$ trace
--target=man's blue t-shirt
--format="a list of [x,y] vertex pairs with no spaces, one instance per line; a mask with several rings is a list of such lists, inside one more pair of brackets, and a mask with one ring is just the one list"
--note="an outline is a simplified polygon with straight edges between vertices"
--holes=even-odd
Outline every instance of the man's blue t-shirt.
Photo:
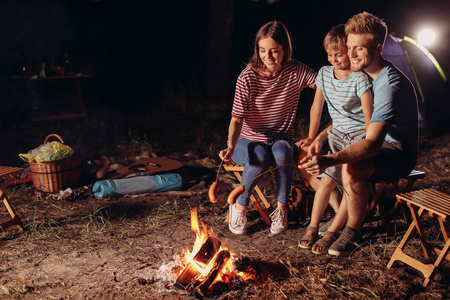
[[370,123],[381,122],[392,125],[384,141],[392,143],[401,143],[404,151],[415,163],[418,155],[418,108],[417,97],[413,86],[409,79],[395,67],[392,63],[388,62],[388,65],[384,67],[379,76],[373,82],[374,108]]

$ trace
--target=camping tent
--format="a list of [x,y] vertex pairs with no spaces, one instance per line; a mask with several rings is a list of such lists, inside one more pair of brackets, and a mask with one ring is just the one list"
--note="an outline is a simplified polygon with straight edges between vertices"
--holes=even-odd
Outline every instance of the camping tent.
[[428,50],[412,39],[408,37],[401,38],[389,35],[386,39],[382,54],[387,60],[391,62],[409,78],[415,87],[418,98],[419,106],[419,128],[421,137],[429,137],[448,127],[447,126],[445,118],[448,114],[448,96],[446,92],[446,76],[438,63]]

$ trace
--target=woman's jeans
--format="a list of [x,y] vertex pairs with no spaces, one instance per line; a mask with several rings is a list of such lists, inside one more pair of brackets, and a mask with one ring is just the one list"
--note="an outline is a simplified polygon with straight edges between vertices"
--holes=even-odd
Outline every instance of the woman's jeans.
[[286,140],[277,140],[269,144],[265,144],[244,139],[238,139],[232,159],[236,163],[245,167],[242,175],[241,184],[245,186],[245,191],[242,195],[238,197],[237,202],[243,206],[248,206],[250,197],[253,190],[262,176],[257,178],[246,185],[251,180],[260,174],[268,170],[272,164],[274,167],[283,166],[273,171],[275,176],[278,192],[278,201],[282,204],[287,204],[290,193],[293,176],[294,167],[293,154],[293,144]]

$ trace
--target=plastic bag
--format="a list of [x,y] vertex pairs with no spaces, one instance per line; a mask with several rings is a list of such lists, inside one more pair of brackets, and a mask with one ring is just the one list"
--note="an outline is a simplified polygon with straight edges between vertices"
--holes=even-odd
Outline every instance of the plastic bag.
[[33,162],[31,161],[40,162],[48,162],[58,160],[72,156],[75,151],[70,147],[57,141],[51,141],[53,142],[48,142],[32,150],[25,154],[19,154],[19,157],[26,162]]
[[142,176],[139,176],[128,178],[112,180],[107,180],[97,181],[92,188],[92,192],[96,197],[101,198],[107,196],[127,195],[148,193],[151,192],[160,192],[181,190],[182,186],[182,179],[180,175],[175,173],[170,173],[166,174]]

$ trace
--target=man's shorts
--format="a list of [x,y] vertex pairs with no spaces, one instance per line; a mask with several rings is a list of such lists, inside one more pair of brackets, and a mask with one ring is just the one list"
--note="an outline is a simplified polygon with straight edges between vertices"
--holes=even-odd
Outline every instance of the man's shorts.
[[406,178],[413,169],[416,162],[405,154],[400,143],[389,143],[385,141],[376,156],[373,157],[374,168],[374,172],[369,179],[370,182],[377,182],[388,181],[400,178]]
[[[335,153],[340,151],[353,143],[358,142],[365,139],[365,134],[366,134],[365,130],[361,130],[354,132],[346,134],[341,132],[334,128],[328,129],[328,135],[329,153]],[[341,179],[341,175],[342,165],[333,166],[326,169],[323,173],[318,176],[319,178],[324,177],[330,177],[334,179]]]

